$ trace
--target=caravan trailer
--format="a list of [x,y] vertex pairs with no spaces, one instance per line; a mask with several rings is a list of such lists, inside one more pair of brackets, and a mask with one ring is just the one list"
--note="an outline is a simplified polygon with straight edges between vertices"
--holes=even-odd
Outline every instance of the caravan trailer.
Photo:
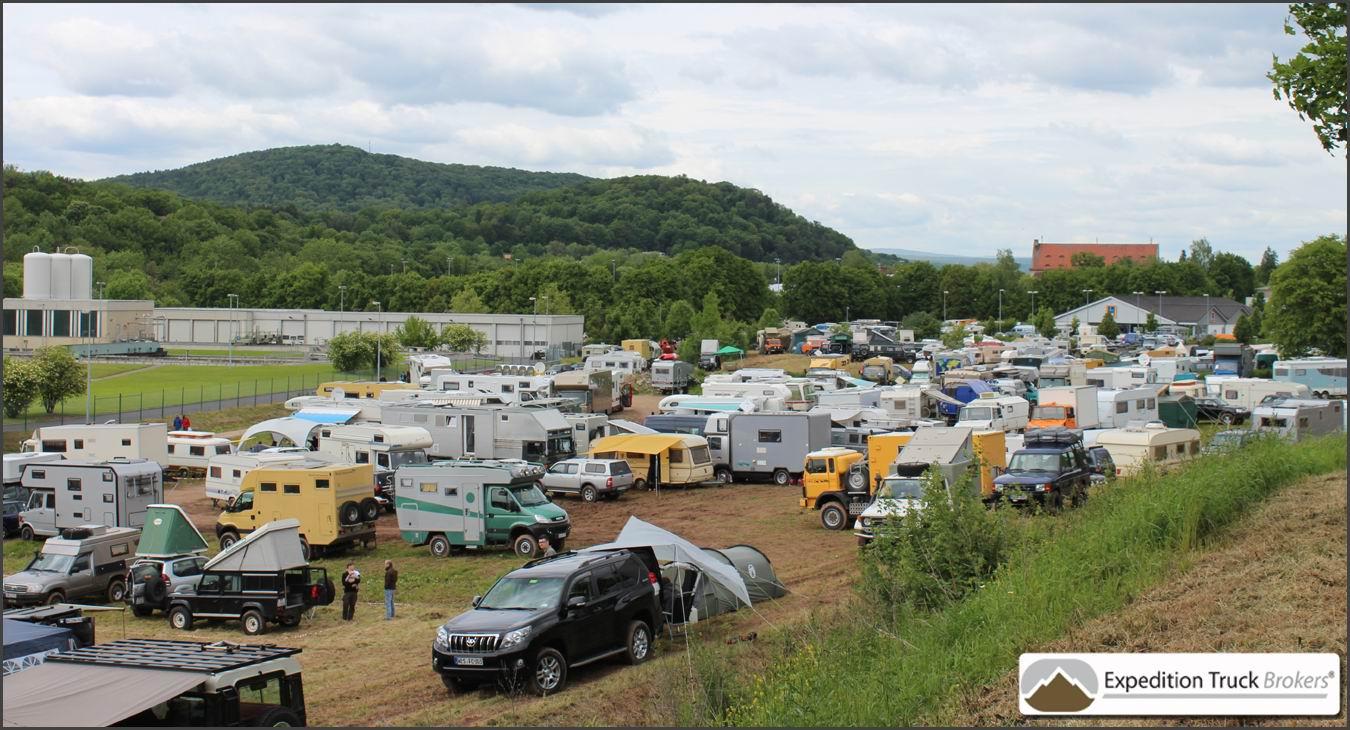
[[1272,396],[1283,398],[1309,398],[1311,394],[1308,386],[1302,384],[1253,378],[1230,378],[1224,379],[1208,378],[1205,383],[1206,392],[1210,395],[1219,398],[1230,405],[1242,407],[1252,411],[1266,398]]
[[1096,445],[1106,448],[1115,463],[1117,476],[1126,476],[1136,473],[1148,463],[1160,468],[1166,468],[1196,457],[1200,451],[1200,433],[1193,429],[1168,428],[1159,421],[1142,425],[1104,430],[1097,434]]
[[62,530],[91,524],[138,528],[144,527],[147,507],[163,501],[162,471],[160,465],[147,459],[116,459],[105,461],[65,461],[25,466],[21,483],[30,493],[27,508],[20,513],[21,533],[26,539],[56,535]]
[[1157,393],[1154,389],[1148,387],[1119,390],[1097,389],[1097,403],[1098,427],[1105,429],[1126,427],[1132,422],[1142,421],[1146,422],[1159,420]]
[[233,445],[229,439],[217,436],[213,432],[199,431],[169,431],[167,435],[167,446],[168,460],[165,467],[174,467],[182,473],[205,472],[211,457],[233,453]]
[[1295,442],[1311,437],[1340,432],[1345,428],[1344,402],[1339,400],[1280,399],[1257,406],[1253,414],[1252,430],[1259,432],[1274,432],[1282,437]]
[[134,424],[109,423],[105,424],[91,424],[47,426],[36,429],[29,440],[23,442],[22,451],[32,453],[62,453],[68,460],[101,461],[119,458],[152,460],[162,467],[168,463],[167,444],[167,425],[162,423]]

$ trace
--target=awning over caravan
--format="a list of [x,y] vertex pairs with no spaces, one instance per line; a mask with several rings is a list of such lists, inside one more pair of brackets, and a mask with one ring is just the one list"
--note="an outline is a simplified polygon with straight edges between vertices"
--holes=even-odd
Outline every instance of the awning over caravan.
[[951,405],[962,406],[966,405],[966,403],[957,399],[947,395],[936,389],[926,389],[921,391],[922,396],[931,398],[938,401],[946,403]]
[[685,445],[685,438],[681,435],[658,433],[651,434],[622,434],[601,438],[592,445],[590,451],[592,455],[599,453],[626,452],[654,455],[660,455],[672,448]]
[[206,563],[204,570],[216,569],[223,570],[272,572],[308,566],[303,553],[299,530],[300,522],[292,517],[267,523]]
[[206,675],[193,672],[77,664],[66,662],[49,662],[4,678],[3,726],[92,727],[108,726],[174,697],[203,682]]
[[257,436],[271,434],[278,443],[273,444],[280,446],[288,446],[306,447],[310,435],[320,424],[314,421],[293,417],[282,417],[261,422],[247,429],[239,441],[241,446]]
[[147,507],[145,523],[137,549],[136,555],[140,557],[166,557],[196,553],[206,553],[208,546],[205,540],[182,508],[174,504],[158,504]]
[[361,413],[360,409],[312,408],[303,408],[294,414],[294,418],[300,419],[326,425],[347,423]]
[[651,548],[659,561],[668,562],[674,561],[692,564],[698,568],[710,579],[727,590],[746,605],[752,605],[751,596],[741,575],[732,565],[668,531],[631,516],[614,542],[585,548],[581,552],[601,551],[625,548]]

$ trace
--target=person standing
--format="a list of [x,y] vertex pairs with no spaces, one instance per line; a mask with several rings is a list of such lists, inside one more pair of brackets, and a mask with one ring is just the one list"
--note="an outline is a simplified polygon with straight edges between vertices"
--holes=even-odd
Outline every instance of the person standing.
[[354,617],[360,579],[360,573],[355,568],[353,563],[348,563],[342,577],[343,591],[343,620],[351,621]]
[[386,616],[386,620],[391,620],[395,617],[394,599],[398,577],[398,571],[395,569],[391,560],[385,560],[385,566],[384,589],[385,594]]
[[182,415],[176,415],[173,424],[173,430],[178,431],[182,430]]
[[185,414],[182,417],[182,426],[183,430],[191,431],[192,430],[190,418]]

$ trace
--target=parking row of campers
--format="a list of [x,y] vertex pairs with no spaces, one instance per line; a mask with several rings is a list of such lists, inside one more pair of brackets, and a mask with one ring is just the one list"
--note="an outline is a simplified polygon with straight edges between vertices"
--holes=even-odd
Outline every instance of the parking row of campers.
[[68,459],[91,461],[102,461],[116,458],[143,459],[153,461],[162,466],[169,463],[167,449],[168,427],[162,423],[143,424],[104,424],[47,426],[36,429],[29,440],[24,441],[21,451],[32,453],[61,453]]
[[57,535],[62,530],[90,524],[138,528],[145,524],[145,514],[149,505],[162,501],[163,488],[161,468],[157,463],[143,459],[118,459],[99,462],[66,460],[41,464],[26,464],[20,482],[30,495],[26,507],[19,515],[21,535],[27,539]]
[[200,431],[168,431],[167,436],[167,458],[166,467],[185,473],[198,473],[206,470],[212,458],[219,455],[227,455],[233,453],[233,444],[229,439],[217,436],[212,432]]
[[1306,438],[1340,432],[1345,429],[1345,419],[1344,402],[1340,400],[1313,400],[1288,398],[1274,401],[1258,406],[1253,412],[1252,430],[1262,432],[1272,432],[1292,441],[1300,441]]
[[1127,476],[1137,473],[1148,464],[1164,469],[1195,458],[1200,452],[1200,433],[1194,429],[1170,428],[1159,422],[1105,430],[1097,433],[1095,445],[1106,448],[1115,464],[1117,476]]
[[432,443],[425,449],[429,457],[440,459],[469,458],[522,459],[547,465],[575,455],[572,427],[557,409],[530,408],[518,406],[460,406],[415,403],[391,405],[384,407],[384,421],[387,425],[410,426],[427,429]]
[[268,522],[289,518],[298,519],[305,557],[359,542],[368,548],[375,543],[375,521],[379,513],[379,506],[374,497],[372,465],[272,464],[256,468],[246,474],[238,496],[218,518],[214,529],[223,551]]
[[623,434],[604,437],[591,446],[590,456],[596,458],[625,460],[633,474],[635,489],[679,486],[683,487],[698,486],[713,483],[713,462],[706,438],[685,434]]
[[479,549],[508,544],[517,555],[530,558],[537,554],[539,538],[547,538],[555,550],[562,551],[571,528],[567,513],[547,499],[536,484],[545,471],[540,465],[517,460],[479,460],[465,459],[406,466],[397,471],[397,517],[401,537],[412,546],[428,545],[433,556],[444,557],[459,549]]

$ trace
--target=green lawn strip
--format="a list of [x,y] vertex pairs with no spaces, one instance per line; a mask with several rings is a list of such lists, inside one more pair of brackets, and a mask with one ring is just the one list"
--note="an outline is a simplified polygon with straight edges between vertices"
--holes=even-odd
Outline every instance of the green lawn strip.
[[227,349],[192,349],[170,348],[166,350],[168,355],[175,356],[220,357],[224,358],[232,355],[236,357],[286,359],[296,359],[305,357],[307,353],[291,351],[253,351],[238,349],[231,351]]
[[954,714],[952,705],[962,694],[994,682],[1016,664],[1019,653],[1053,639],[1086,620],[1117,609],[1163,577],[1176,561],[1273,492],[1303,477],[1346,469],[1346,441],[1344,435],[1295,444],[1272,440],[1223,457],[1201,459],[1185,469],[1162,477],[1145,475],[1105,490],[1082,510],[1059,518],[1064,524],[1038,536],[979,593],[942,611],[905,618],[892,627],[859,620],[830,627],[779,662],[771,671],[742,685],[725,719],[733,724],[779,726],[944,724]]

